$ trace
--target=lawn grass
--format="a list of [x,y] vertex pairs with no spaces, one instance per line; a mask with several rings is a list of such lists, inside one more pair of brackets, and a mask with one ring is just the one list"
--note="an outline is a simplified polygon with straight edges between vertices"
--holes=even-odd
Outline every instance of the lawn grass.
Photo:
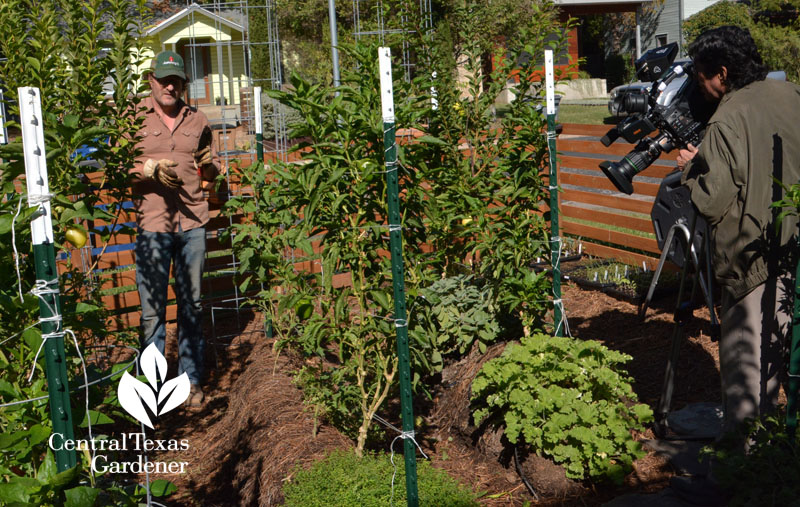
[[558,123],[565,123],[587,124],[596,125],[609,125],[617,123],[617,119],[610,116],[607,105],[588,105],[566,104],[559,104]]

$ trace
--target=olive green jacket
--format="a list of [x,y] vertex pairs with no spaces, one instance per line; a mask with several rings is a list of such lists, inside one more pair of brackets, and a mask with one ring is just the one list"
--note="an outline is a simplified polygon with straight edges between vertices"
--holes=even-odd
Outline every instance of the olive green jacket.
[[690,190],[693,203],[712,227],[712,260],[717,282],[738,299],[777,273],[795,270],[791,253],[796,249],[797,217],[787,217],[776,233],[776,218],[781,210],[770,208],[771,204],[784,196],[784,190],[772,177],[788,185],[800,182],[800,87],[791,83],[767,79],[755,82],[724,95],[709,123],[697,154],[684,171],[683,180]]

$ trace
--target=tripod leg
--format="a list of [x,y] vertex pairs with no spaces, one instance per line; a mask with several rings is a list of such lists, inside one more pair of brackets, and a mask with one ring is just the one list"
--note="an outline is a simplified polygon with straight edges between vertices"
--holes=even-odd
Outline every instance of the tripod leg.
[[677,364],[683,332],[682,331],[683,323],[676,320],[673,331],[670,354],[667,361],[664,381],[661,395],[655,415],[654,430],[655,434],[660,438],[664,438],[667,433],[667,417],[671,407],[671,403],[674,390],[674,383],[677,370]]
[[669,229],[660,258],[649,287],[647,295],[639,311],[639,317],[643,320],[645,319],[647,310],[651,301],[661,273],[664,265],[666,262],[673,242],[676,238],[675,231],[682,226],[676,224]]
[[[690,255],[694,255],[694,259],[696,264],[696,254],[693,250],[691,242],[695,231],[696,223],[696,218],[692,220],[690,231],[683,224],[672,226],[678,228],[686,235],[686,254],[681,271],[678,295],[674,315],[674,325],[670,353],[666,367],[664,382],[661,395],[655,415],[654,432],[660,438],[664,438],[667,432],[667,417],[671,407],[674,385],[681,342],[683,335],[683,327],[686,321],[687,313],[691,311],[691,296],[688,302],[684,302],[683,298],[690,261]],[[691,293],[693,298],[697,285],[697,279],[695,279]]]

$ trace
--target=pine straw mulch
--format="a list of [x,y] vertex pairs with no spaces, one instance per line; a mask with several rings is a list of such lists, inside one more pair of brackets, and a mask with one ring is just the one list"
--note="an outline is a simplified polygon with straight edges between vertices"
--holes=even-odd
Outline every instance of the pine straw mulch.
[[[197,506],[278,505],[282,502],[281,488],[298,466],[306,467],[333,449],[351,447],[353,443],[329,426],[321,426],[314,437],[315,420],[302,404],[300,391],[292,382],[291,371],[300,365],[299,360],[284,353],[276,357],[271,344],[260,331],[260,319],[255,315],[245,331],[226,346],[214,346],[215,354],[209,354],[211,372],[206,401],[201,409],[177,411],[159,420],[157,438],[188,438],[191,448],[178,455],[167,453],[156,458],[162,461],[173,459],[189,462],[187,475],[163,476],[179,485],[179,492],[168,500],[169,505]],[[664,488],[674,472],[669,464],[653,453],[638,461],[622,487],[592,487],[566,480],[563,470],[543,459],[521,456],[523,471],[541,497],[536,503],[515,470],[513,455],[503,445],[501,434],[472,426],[469,411],[470,383],[484,362],[502,353],[502,345],[495,345],[484,355],[474,354],[446,367],[432,401],[416,400],[415,414],[424,417],[417,429],[417,439],[434,466],[483,493],[481,504],[489,506],[516,506],[532,500],[534,505],[598,505],[620,495],[635,492],[653,492]],[[603,293],[565,284],[562,295],[572,335],[580,339],[594,339],[634,357],[627,367],[640,400],[654,407],[658,402],[673,330],[674,295],[655,302],[644,322],[637,317],[638,306]],[[707,309],[701,308],[686,322],[673,401],[673,410],[691,402],[720,400],[716,346],[711,340]],[[392,413],[390,420],[400,427],[399,417]],[[654,438],[650,429],[638,439]]]

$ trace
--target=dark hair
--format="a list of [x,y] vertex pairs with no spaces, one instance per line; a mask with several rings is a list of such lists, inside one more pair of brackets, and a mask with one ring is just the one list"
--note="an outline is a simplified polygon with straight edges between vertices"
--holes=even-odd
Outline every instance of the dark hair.
[[734,26],[722,26],[702,33],[689,47],[688,52],[693,61],[706,72],[717,73],[723,65],[727,70],[727,76],[726,83],[731,90],[739,89],[753,82],[765,79],[767,74],[767,68],[764,64],[749,30]]

